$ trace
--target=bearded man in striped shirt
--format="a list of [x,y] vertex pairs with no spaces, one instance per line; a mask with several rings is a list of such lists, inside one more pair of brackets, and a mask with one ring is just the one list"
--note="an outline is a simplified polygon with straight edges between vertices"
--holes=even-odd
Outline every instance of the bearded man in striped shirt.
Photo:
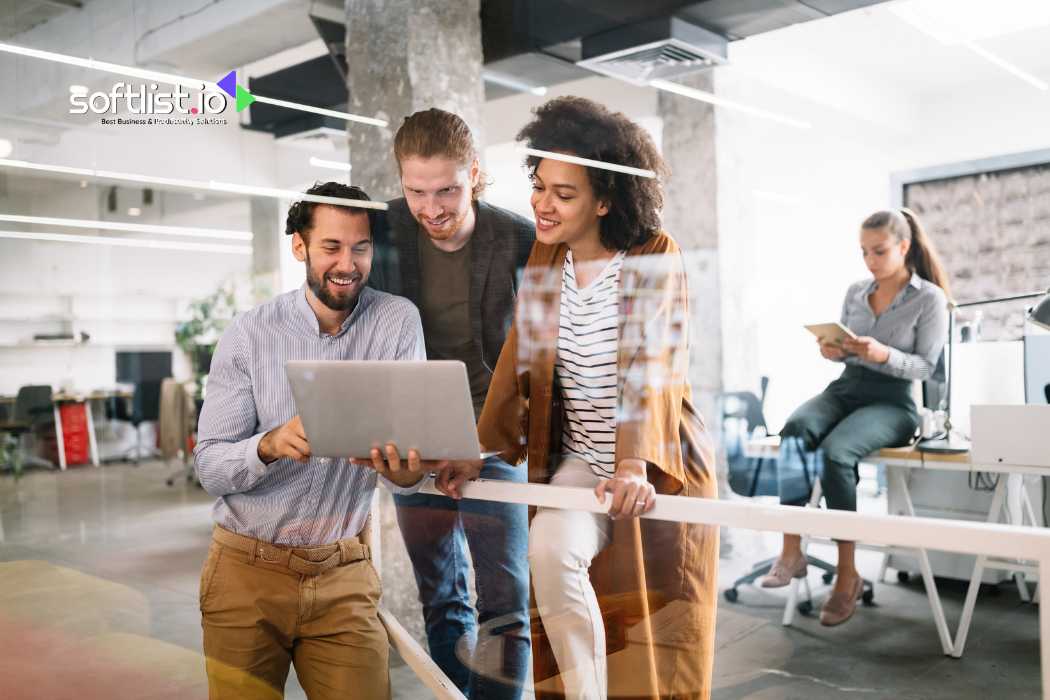
[[[213,540],[201,575],[200,600],[210,698],[282,697],[290,663],[309,698],[389,698],[388,639],[377,613],[381,587],[366,544],[369,510],[378,476],[394,493],[414,493],[425,472],[442,465],[421,461],[413,450],[404,466],[394,446],[388,446],[386,463],[375,453],[372,467],[343,460],[313,457],[284,372],[288,360],[425,360],[420,314],[409,301],[365,286],[371,267],[373,210],[359,207],[370,198],[358,188],[332,182],[313,186],[306,194],[342,199],[347,203],[300,201],[290,207],[286,227],[295,257],[306,264],[306,284],[236,317],[220,340],[211,366],[194,459],[201,484],[215,498]],[[348,405],[366,398],[347,396]]]

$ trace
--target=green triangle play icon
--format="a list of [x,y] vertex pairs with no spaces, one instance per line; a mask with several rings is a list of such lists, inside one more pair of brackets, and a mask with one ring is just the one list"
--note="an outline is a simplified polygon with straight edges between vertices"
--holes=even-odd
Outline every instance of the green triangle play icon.
[[238,84],[236,87],[236,112],[240,112],[256,101],[256,98],[245,88]]

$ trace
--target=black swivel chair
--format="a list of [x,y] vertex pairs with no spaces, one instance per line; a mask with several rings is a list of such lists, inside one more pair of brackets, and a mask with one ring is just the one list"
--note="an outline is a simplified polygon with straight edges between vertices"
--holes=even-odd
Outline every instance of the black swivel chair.
[[[19,472],[26,452],[25,437],[34,435],[39,428],[53,424],[52,386],[48,385],[28,385],[20,388],[16,397],[13,413],[10,420],[0,423],[0,433],[13,438],[17,443],[12,455],[11,469]],[[49,468],[56,467],[51,462],[41,459],[33,461]]]
[[[723,408],[722,413],[723,421],[734,418],[745,420],[747,437],[752,435],[755,428],[759,427],[768,430],[763,410],[769,382],[769,377],[763,376],[760,381],[761,395],[757,396],[751,392],[726,392],[720,395]],[[737,602],[739,586],[752,583],[769,572],[776,559],[775,557],[757,562],[748,573],[734,581],[733,585],[722,593],[728,602]],[[752,499],[757,493],[763,469],[769,463],[776,469],[776,459],[747,458],[753,465],[746,494],[740,493]],[[824,571],[822,578],[825,584],[831,584],[836,570],[835,566],[817,557],[807,555],[808,564]],[[813,604],[810,597],[798,604],[799,611],[806,615],[812,611]],[[870,603],[870,583],[866,582],[865,603]]]
[[[753,392],[745,391],[724,392],[719,395],[723,429],[728,420],[736,419],[744,422],[744,429],[745,440],[755,433],[756,429],[768,430],[764,413],[764,406],[770,378],[762,376],[760,380],[760,395],[756,396]],[[748,482],[746,496],[754,497],[757,492],[763,468],[768,460],[764,458],[745,458],[745,463],[752,470]],[[730,482],[732,486],[734,481],[731,469]]]

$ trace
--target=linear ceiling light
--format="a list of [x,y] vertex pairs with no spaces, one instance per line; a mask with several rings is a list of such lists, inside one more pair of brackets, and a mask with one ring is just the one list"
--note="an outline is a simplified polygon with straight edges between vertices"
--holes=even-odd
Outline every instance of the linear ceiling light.
[[48,217],[0,214],[0,221],[16,223],[131,232],[148,233],[163,235],[195,237],[232,240],[252,240],[253,236],[252,232],[246,231],[190,227],[183,227],[143,224],[137,224],[97,220],[89,220]]
[[552,159],[588,167],[592,167],[649,178],[656,178],[656,173],[651,170],[637,168],[555,152],[531,148],[523,148],[525,154]]
[[344,162],[327,160],[314,157],[310,157],[309,162],[310,165],[318,167],[343,171],[348,172],[352,171],[352,165]]
[[211,181],[202,181],[135,174],[28,162],[18,160],[0,159],[0,167],[31,170],[138,183],[145,183],[191,189],[204,190],[269,197],[288,200],[305,201],[342,206],[380,210],[385,210],[389,207],[383,201],[369,201],[305,194],[299,191]]
[[147,239],[134,239],[106,236],[99,236],[13,231],[0,231],[0,238],[58,242],[158,249],[248,255],[252,253],[252,246],[242,245],[196,243]]
[[1046,91],[1050,88],[1050,84],[1033,75],[973,42],[963,42],[964,46],[981,57],[1039,90]]
[[[61,63],[136,78],[170,84],[180,85],[199,90],[210,89],[218,91],[222,89],[215,82],[128,66],[14,45],[0,42],[0,51],[38,59]],[[340,119],[383,127],[387,126],[388,122],[379,119],[262,96],[253,93],[255,101],[285,108],[328,116]]]
[[547,87],[538,85],[531,84],[503,73],[483,69],[482,74],[483,81],[487,82],[520,92],[526,92],[538,96],[543,96],[547,94]]
[[987,61],[1034,87],[1043,91],[1050,89],[1050,84],[992,52],[980,46],[957,29],[949,27],[950,21],[936,19],[921,7],[913,3],[894,3],[889,6],[889,10],[901,20],[946,46],[961,46],[971,51]]
[[655,88],[714,105],[742,112],[802,129],[812,128],[812,124],[807,121],[797,119],[723,98],[712,93],[665,80],[658,79],[650,81],[649,85]]

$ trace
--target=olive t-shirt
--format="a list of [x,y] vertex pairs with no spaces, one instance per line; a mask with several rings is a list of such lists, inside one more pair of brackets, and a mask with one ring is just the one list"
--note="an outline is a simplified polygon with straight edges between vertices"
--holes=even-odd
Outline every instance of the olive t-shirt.
[[420,297],[420,309],[428,360],[460,360],[466,364],[476,420],[481,414],[492,373],[483,364],[480,349],[471,334],[469,290],[471,282],[472,241],[452,253],[439,250],[420,229],[418,246],[421,272]]

